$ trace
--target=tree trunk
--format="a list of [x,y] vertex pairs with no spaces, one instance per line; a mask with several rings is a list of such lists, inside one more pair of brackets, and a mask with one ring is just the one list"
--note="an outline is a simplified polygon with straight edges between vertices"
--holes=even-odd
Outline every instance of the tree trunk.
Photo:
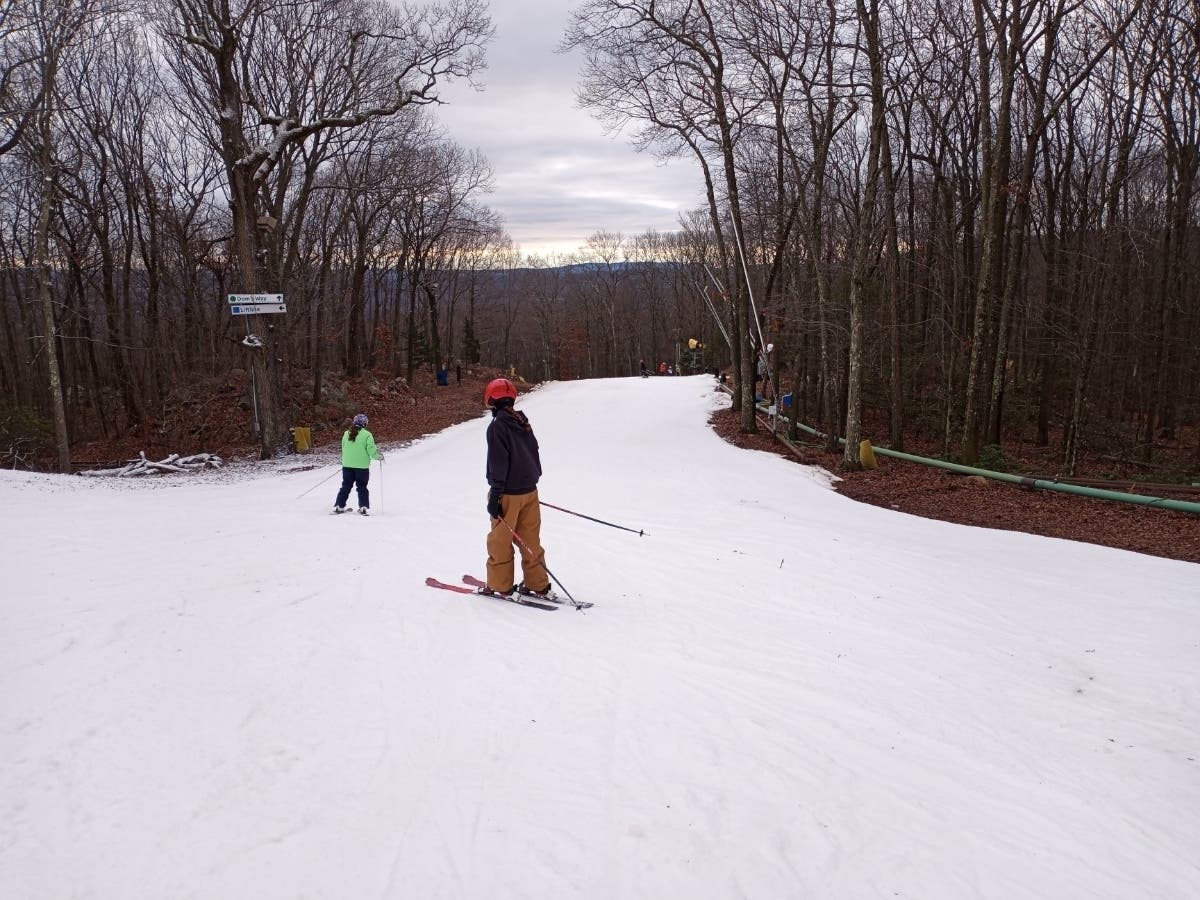
[[[63,473],[70,473],[71,460],[61,379],[56,322],[52,293],[52,275],[49,245],[49,233],[57,181],[52,142],[54,137],[52,126],[54,89],[46,89],[44,104],[41,114],[39,167],[42,175],[42,190],[35,234],[39,297],[43,318],[48,375],[48,388],[56,441],[58,470]],[[56,75],[56,58],[52,56],[44,72],[48,84],[53,85]]]
[[979,126],[983,161],[981,175],[982,246],[978,280],[974,294],[975,302],[965,396],[962,449],[963,462],[972,466],[978,461],[984,360],[987,356],[994,295],[1003,273],[1008,171],[1011,151],[1010,140],[1014,75],[1014,63],[1002,21],[996,30],[997,50],[1001,79],[994,132],[991,117],[991,66],[994,52],[988,45],[987,17],[983,10],[983,0],[974,0],[980,88]]
[[880,166],[886,127],[883,88],[883,63],[879,37],[879,0],[858,0],[857,8],[871,74],[872,113],[864,197],[853,242],[850,285],[850,335],[847,388],[845,441],[841,466],[845,469],[860,469],[859,448],[861,433],[864,309],[867,300],[866,281],[878,263],[878,244],[875,225]]

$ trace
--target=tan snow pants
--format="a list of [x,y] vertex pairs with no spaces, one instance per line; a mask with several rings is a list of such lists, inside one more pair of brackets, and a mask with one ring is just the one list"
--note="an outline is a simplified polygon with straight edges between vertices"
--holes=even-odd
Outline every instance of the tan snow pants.
[[[549,578],[543,563],[544,551],[540,542],[540,508],[538,494],[536,490],[525,494],[501,496],[501,506],[504,514],[503,519],[494,519],[487,540],[488,554],[486,580],[491,589],[503,592],[514,587],[514,543],[520,548],[523,580],[530,589],[541,590],[549,586]],[[521,538],[520,542],[514,537],[512,531]]]

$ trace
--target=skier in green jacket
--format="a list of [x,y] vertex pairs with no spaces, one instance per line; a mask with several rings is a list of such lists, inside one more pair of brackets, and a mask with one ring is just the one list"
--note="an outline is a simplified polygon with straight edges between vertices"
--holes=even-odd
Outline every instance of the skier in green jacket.
[[366,428],[368,417],[361,413],[354,416],[351,426],[342,436],[342,454],[343,476],[342,484],[335,501],[334,514],[346,512],[346,505],[352,486],[357,488],[358,512],[363,515],[369,515],[369,497],[368,484],[371,458],[383,462],[383,456],[377,450],[373,436]]

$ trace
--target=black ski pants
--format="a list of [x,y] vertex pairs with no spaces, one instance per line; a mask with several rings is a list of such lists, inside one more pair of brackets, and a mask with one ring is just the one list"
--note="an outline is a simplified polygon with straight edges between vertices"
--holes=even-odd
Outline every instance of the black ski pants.
[[345,507],[352,487],[357,487],[358,507],[370,508],[368,485],[370,469],[343,467],[343,476],[342,483],[335,502],[336,507]]

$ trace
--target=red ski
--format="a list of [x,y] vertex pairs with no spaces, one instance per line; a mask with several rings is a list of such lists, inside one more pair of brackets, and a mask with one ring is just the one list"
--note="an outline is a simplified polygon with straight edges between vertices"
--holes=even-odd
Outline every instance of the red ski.
[[[477,588],[486,586],[486,582],[483,581],[474,576],[467,574],[462,577],[462,581],[467,585],[473,586]],[[559,597],[555,596],[551,598],[539,598],[537,602],[544,602],[553,603],[561,606],[568,602]],[[589,602],[580,602],[572,600],[570,602],[578,609],[584,609],[589,608],[594,605]],[[531,594],[518,594],[517,596],[538,598],[538,595]]]
[[428,576],[425,581],[428,586],[459,593],[483,596],[514,603],[520,605],[551,611],[559,609],[557,605],[533,601],[520,595],[505,595],[497,594],[487,595],[479,594],[475,588],[445,583]]

